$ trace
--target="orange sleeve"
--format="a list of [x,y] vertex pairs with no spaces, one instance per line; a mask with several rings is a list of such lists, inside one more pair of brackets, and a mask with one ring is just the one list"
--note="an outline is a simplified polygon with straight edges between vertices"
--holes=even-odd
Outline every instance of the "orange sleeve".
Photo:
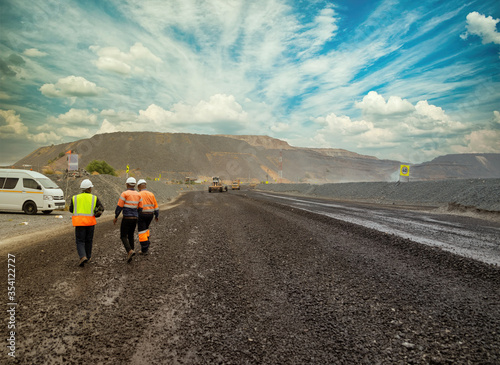
[[124,207],[125,201],[126,201],[125,192],[123,192],[120,197],[117,204],[120,207]]

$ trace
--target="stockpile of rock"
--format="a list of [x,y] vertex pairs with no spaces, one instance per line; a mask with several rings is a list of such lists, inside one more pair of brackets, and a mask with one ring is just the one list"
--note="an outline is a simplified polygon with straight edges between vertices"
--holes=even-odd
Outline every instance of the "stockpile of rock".
[[308,184],[280,184],[258,185],[257,188],[264,191],[269,191],[330,198],[335,199],[361,201],[385,204],[401,204],[437,207],[450,204],[490,211],[500,212],[500,179],[459,179],[455,180],[402,182],[369,182],[314,185]]

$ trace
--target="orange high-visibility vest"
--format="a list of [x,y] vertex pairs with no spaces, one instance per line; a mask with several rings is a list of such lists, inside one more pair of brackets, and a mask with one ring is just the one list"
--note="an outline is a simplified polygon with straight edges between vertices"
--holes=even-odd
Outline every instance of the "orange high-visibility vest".
[[143,213],[152,213],[156,210],[158,210],[158,205],[155,197],[154,194],[146,190],[142,190],[139,192],[142,198],[143,202]]
[[133,190],[125,190],[121,195],[118,201],[117,205],[121,207],[126,208],[134,209],[143,208],[142,200],[141,196],[137,191]]
[[88,193],[82,193],[72,197],[73,205],[73,213],[72,220],[73,226],[91,226],[96,225],[96,219],[94,213],[97,201],[96,196],[92,194]]

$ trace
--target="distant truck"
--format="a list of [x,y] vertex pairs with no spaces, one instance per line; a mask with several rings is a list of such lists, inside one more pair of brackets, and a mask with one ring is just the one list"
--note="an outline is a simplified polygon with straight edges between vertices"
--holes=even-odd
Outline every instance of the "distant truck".
[[240,181],[239,179],[231,181],[233,182],[231,186],[232,190],[240,190]]
[[36,214],[39,209],[45,214],[50,214],[54,209],[65,209],[65,203],[63,191],[51,180],[43,174],[33,171],[18,169],[0,169],[0,210],[24,211],[28,215]]
[[212,183],[209,187],[208,189],[209,193],[214,192],[221,192],[226,191],[228,190],[227,186],[223,186],[222,181],[219,177],[213,177],[213,179]]

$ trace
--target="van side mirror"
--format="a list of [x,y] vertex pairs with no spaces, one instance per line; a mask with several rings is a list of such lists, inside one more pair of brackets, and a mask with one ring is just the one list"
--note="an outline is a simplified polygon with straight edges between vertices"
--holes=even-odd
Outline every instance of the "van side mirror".
[[37,185],[37,188],[38,190],[42,190],[42,187],[39,185]]

